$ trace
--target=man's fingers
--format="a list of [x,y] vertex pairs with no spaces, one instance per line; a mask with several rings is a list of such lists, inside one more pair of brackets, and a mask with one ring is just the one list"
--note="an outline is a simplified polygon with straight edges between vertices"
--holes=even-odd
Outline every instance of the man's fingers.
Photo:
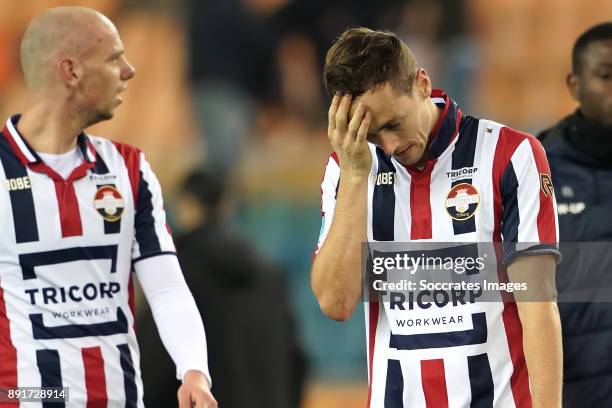
[[208,400],[204,406],[206,408],[218,408],[218,404],[217,402],[214,398],[209,400]]
[[192,407],[195,408],[209,408],[209,405],[205,403],[205,401],[204,397],[200,396],[201,397],[195,397],[195,395],[192,399]]
[[354,135],[356,134],[359,128],[362,121],[365,110],[362,104],[360,103],[359,103],[353,114],[353,115],[349,123],[348,128],[351,134]]
[[335,94],[333,98],[328,112],[328,135],[331,136],[331,133],[335,127],[335,116],[338,109],[340,103],[341,97],[339,94]]
[[371,121],[371,114],[368,110],[368,112],[366,112],[363,118],[360,123],[359,128],[357,132],[356,140],[357,144],[366,143],[366,141]]
[[178,396],[179,408],[192,408],[191,403],[191,399],[189,393],[190,392],[187,392],[181,387],[178,392]]
[[217,402],[211,395],[204,393],[193,394],[195,395],[192,398],[193,403],[192,403],[194,408],[217,408],[218,406]]
[[342,98],[335,116],[335,129],[341,130],[345,130],[347,125],[347,118],[351,100],[351,94],[345,94]]

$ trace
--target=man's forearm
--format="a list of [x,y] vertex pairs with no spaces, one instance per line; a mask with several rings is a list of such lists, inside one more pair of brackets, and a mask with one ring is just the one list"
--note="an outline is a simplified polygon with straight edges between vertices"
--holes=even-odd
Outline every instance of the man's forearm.
[[562,351],[561,325],[556,302],[522,302],[518,304],[523,330],[523,340],[525,357],[530,380],[533,408],[546,407],[561,407],[562,373],[563,360]]
[[210,384],[210,377],[208,363],[206,337],[201,317],[193,297],[186,284],[176,256],[172,255],[162,255],[146,259],[135,264],[134,267],[144,293],[150,306],[162,342],[177,367],[177,378],[183,380],[187,371],[194,370],[202,372]]
[[556,302],[555,274],[556,264],[555,256],[548,254],[519,256],[508,268],[508,274],[511,281],[517,283],[526,283],[528,288],[524,293],[519,291],[515,293],[517,308],[523,331],[523,347],[529,376],[533,407],[561,408],[561,398],[563,363],[561,328],[559,313]]
[[361,293],[361,244],[366,238],[366,230],[367,208],[366,199],[368,186],[366,177],[358,177],[354,178],[341,176],[333,222],[328,235],[313,264],[311,282],[313,291],[323,312],[329,317],[338,320],[345,320],[349,318],[358,303]]

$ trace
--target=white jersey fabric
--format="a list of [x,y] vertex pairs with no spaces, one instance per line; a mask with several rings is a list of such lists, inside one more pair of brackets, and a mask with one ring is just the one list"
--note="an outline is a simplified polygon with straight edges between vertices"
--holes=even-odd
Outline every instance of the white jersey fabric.
[[[134,299],[131,270],[141,261],[164,255],[175,255],[175,248],[166,221],[160,186],[143,154],[137,149],[101,138],[79,134],[76,147],[84,160],[65,178],[49,167],[21,136],[15,127],[19,118],[17,114],[8,120],[0,138],[0,226],[2,233],[0,243],[0,376],[0,388],[31,387],[70,387],[70,407],[142,407],[143,392],[139,366],[139,352],[134,330]],[[41,403],[23,403],[22,406],[41,406]]]
[[[369,180],[367,206],[367,239],[371,242],[407,242],[422,241],[445,242],[498,242],[511,243],[500,258],[500,273],[505,274],[505,266],[522,253],[558,253],[556,246],[558,241],[556,207],[550,180],[550,171],[542,146],[533,136],[513,130],[495,122],[463,116],[456,104],[441,91],[435,89],[431,98],[443,111],[431,135],[428,147],[433,157],[422,169],[404,166],[371,143],[372,167]],[[407,305],[404,312],[390,308],[389,302],[365,302],[369,384],[368,407],[376,408],[415,407],[531,407],[529,380],[522,345],[522,329],[515,302],[468,303],[455,305],[450,302],[442,307]],[[333,153],[327,164],[321,188],[323,225],[315,255],[324,243],[333,221],[337,190],[341,176],[337,155]],[[420,324],[401,328],[402,322],[418,320]]]
[[43,162],[61,176],[62,178],[67,179],[72,171],[82,163],[83,159],[80,150],[75,147],[75,148],[65,153],[61,154],[37,153]]

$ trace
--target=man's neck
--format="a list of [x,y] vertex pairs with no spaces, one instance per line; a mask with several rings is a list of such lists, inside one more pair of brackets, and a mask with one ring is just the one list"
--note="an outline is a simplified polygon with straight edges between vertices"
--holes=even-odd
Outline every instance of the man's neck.
[[[440,117],[442,114],[443,108],[438,107],[430,98],[429,102],[430,106],[428,117],[428,145],[429,143],[429,139],[433,138],[432,132]],[[422,169],[425,167],[425,163],[433,157],[427,148],[426,148],[423,155],[419,161],[415,166],[420,169]]]
[[53,107],[46,104],[41,103],[31,105],[28,109],[24,111],[17,125],[17,128],[22,136],[36,152],[55,154],[62,154],[74,149],[78,135],[82,132],[82,125],[76,115],[70,115],[60,107]]

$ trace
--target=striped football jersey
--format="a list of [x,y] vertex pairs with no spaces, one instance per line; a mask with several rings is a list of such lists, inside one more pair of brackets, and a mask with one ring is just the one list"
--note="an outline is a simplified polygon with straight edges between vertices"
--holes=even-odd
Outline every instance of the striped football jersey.
[[[536,138],[494,122],[463,115],[456,103],[441,91],[435,90],[431,98],[443,112],[431,135],[428,148],[433,157],[422,169],[402,165],[373,144],[369,144],[372,160],[367,197],[367,238],[369,242],[447,242],[484,243],[503,242],[505,250],[499,258],[500,273],[505,274],[505,267],[517,256],[525,252],[559,254],[556,246],[558,239],[556,207],[550,180],[550,172],[543,148]],[[398,311],[384,301],[365,302],[366,332],[369,382],[368,407],[531,407],[529,379],[522,344],[522,328],[515,303],[503,301],[420,306],[415,304]],[[323,244],[332,224],[340,175],[338,156],[334,152],[328,160],[322,184],[322,227],[316,253]],[[409,327],[407,322],[418,322]]]
[[[176,252],[166,223],[160,186],[142,152],[132,147],[82,133],[77,137],[77,146],[85,160],[65,180],[45,164],[15,128],[20,116],[16,115],[8,120],[0,136],[0,227],[2,231],[0,245],[0,390],[21,387],[69,387],[69,404],[42,403],[42,407],[142,407],[143,392],[139,366],[139,352],[134,330],[134,299],[131,273],[133,264],[145,258]],[[41,403],[22,403],[22,406],[41,406]]]

